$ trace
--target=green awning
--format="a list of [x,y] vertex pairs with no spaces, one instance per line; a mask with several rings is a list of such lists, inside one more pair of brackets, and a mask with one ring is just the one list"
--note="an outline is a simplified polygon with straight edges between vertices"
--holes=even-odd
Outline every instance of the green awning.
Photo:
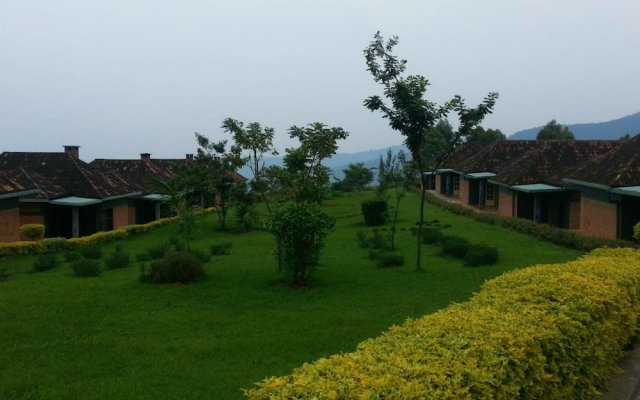
[[72,196],[56,199],[49,202],[53,205],[72,206],[85,206],[89,205],[98,204],[102,202],[102,200],[98,199],[80,197]]
[[528,184],[526,185],[519,185],[511,186],[511,190],[521,191],[527,193],[555,192],[566,190],[564,188],[546,184]]
[[629,187],[622,187],[616,188],[611,190],[611,193],[640,197],[640,186],[631,186]]
[[141,199],[152,201],[166,201],[170,199],[170,197],[171,196],[153,193],[141,197]]
[[495,173],[487,172],[478,172],[474,173],[470,173],[465,175],[465,177],[473,179],[481,179],[495,177],[496,175]]

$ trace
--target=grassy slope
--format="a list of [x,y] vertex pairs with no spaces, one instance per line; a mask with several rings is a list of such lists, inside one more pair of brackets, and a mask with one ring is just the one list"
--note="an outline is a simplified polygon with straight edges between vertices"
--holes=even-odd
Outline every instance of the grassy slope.
[[[419,274],[413,270],[414,239],[407,230],[399,232],[399,244],[407,259],[407,266],[395,269],[376,269],[366,257],[366,251],[358,248],[355,239],[356,231],[362,229],[359,204],[370,193],[360,193],[327,201],[326,206],[337,219],[337,230],[329,237],[314,289],[290,290],[278,284],[279,277],[272,254],[273,241],[267,232],[232,235],[214,231],[214,216],[208,216],[201,229],[201,238],[195,247],[207,248],[210,244],[225,241],[233,242],[230,256],[215,257],[208,266],[209,277],[203,282],[188,286],[159,286],[139,284],[136,280],[139,271],[137,267],[105,272],[99,278],[74,278],[65,263],[52,272],[33,274],[16,273],[7,282],[0,282],[0,398],[13,399],[99,399],[110,398],[127,399],[225,399],[242,398],[241,389],[268,375],[284,374],[300,364],[337,352],[353,350],[358,342],[378,334],[389,326],[466,299],[487,279],[517,267],[543,262],[560,262],[575,258],[577,253],[496,227],[484,225],[429,207],[428,216],[454,225],[446,231],[472,240],[497,246],[502,258],[499,265],[487,268],[467,268],[457,261],[437,256],[438,248],[426,246],[425,271]],[[171,226],[123,242],[125,249],[135,253],[166,239],[176,228]],[[403,201],[401,227],[409,228],[415,219],[418,199],[413,196]],[[25,257],[0,262],[14,271],[27,271],[33,258]],[[115,244],[108,244],[104,251],[110,251]]]

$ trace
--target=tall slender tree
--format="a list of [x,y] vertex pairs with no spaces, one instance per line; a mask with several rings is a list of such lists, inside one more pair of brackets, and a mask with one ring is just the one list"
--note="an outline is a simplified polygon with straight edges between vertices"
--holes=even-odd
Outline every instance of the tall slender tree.
[[425,174],[427,166],[422,153],[427,134],[438,122],[452,112],[457,114],[459,121],[458,128],[447,147],[430,165],[434,171],[448,156],[454,147],[480,123],[487,114],[491,113],[498,96],[495,92],[489,93],[480,105],[474,108],[468,108],[462,98],[457,95],[451,100],[441,105],[426,99],[425,95],[429,82],[423,75],[404,75],[407,61],[394,55],[393,51],[399,40],[396,35],[385,41],[378,31],[364,52],[368,71],[372,74],[375,82],[383,86],[383,95],[388,102],[384,101],[380,96],[372,96],[364,100],[364,106],[373,111],[380,111],[393,129],[399,131],[404,137],[404,142],[409,150],[419,172],[421,187],[420,215],[418,223],[416,269],[421,270],[421,239],[424,220],[424,192],[427,183]]

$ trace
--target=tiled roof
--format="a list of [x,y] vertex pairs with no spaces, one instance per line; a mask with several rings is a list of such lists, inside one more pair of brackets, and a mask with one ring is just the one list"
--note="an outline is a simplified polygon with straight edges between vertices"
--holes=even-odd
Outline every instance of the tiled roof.
[[464,173],[487,172],[500,173],[508,163],[528,152],[535,150],[543,146],[545,142],[532,140],[503,140],[480,145],[480,147],[475,147],[473,152],[463,159],[459,159],[450,167],[456,170]]
[[562,179],[582,165],[592,160],[596,157],[614,149],[621,142],[617,141],[579,141],[539,141],[537,145],[500,166],[497,175],[492,179],[496,181],[511,185],[546,183],[556,185],[562,185]]
[[102,199],[137,192],[134,188],[115,174],[107,172],[101,172],[93,168],[88,164],[65,153],[27,152],[5,152],[0,155],[0,171],[22,170],[36,185],[41,191],[37,197],[48,199],[53,199],[64,196],[76,196]]
[[139,191],[146,192],[153,192],[153,182],[156,180],[163,182],[175,176],[179,165],[185,163],[185,159],[151,159],[147,160],[137,159],[120,160],[116,159],[96,159],[89,164],[100,171],[105,172],[115,173]]
[[28,178],[24,172],[25,171],[18,170],[14,171],[0,171],[0,195],[22,192],[31,190],[37,188],[35,184]]
[[640,134],[628,140],[621,141],[617,147],[602,155],[594,159],[580,168],[565,176],[567,178],[614,187],[635,186],[640,185]]

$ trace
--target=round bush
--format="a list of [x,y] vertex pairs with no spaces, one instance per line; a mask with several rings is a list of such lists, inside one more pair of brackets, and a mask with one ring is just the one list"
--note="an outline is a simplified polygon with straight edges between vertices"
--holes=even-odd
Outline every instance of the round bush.
[[636,240],[640,241],[640,222],[634,226],[634,236]]
[[425,244],[435,244],[440,242],[443,236],[443,234],[440,229],[428,227],[422,229],[422,242]]
[[45,226],[42,224],[27,224],[20,226],[20,233],[28,239],[31,240],[41,240],[44,236],[45,230]]
[[471,244],[465,239],[460,237],[452,236],[443,236],[441,240],[442,249],[444,254],[457,258],[464,258],[469,250]]
[[87,259],[93,260],[97,260],[101,258],[102,258],[102,250],[99,248],[95,246],[87,246],[89,247],[84,247],[79,250],[80,255]]
[[492,265],[498,262],[499,255],[498,250],[493,247],[481,244],[471,245],[465,257],[465,261],[468,265],[473,266]]
[[377,257],[377,263],[378,267],[383,268],[404,266],[404,258],[402,255],[389,252],[380,252]]
[[32,265],[32,272],[39,272],[48,271],[53,269],[57,266],[58,262],[56,255],[52,254],[44,254],[39,256]]
[[365,225],[370,226],[375,226],[384,224],[386,220],[388,212],[388,206],[386,200],[380,199],[371,199],[365,200],[361,203],[361,208],[364,219]]
[[154,261],[150,265],[150,272],[148,276],[148,280],[155,283],[181,283],[185,284],[195,282],[205,277],[205,272],[202,263],[198,257],[191,253],[182,251],[183,252],[173,252],[167,253],[163,259]]
[[97,260],[89,259],[81,259],[72,263],[71,267],[76,276],[81,277],[92,277],[99,276],[101,272],[100,265]]
[[114,269],[125,268],[129,266],[130,262],[130,256],[128,253],[124,252],[121,246],[117,246],[114,252],[107,256],[105,260],[105,264],[108,269]]

